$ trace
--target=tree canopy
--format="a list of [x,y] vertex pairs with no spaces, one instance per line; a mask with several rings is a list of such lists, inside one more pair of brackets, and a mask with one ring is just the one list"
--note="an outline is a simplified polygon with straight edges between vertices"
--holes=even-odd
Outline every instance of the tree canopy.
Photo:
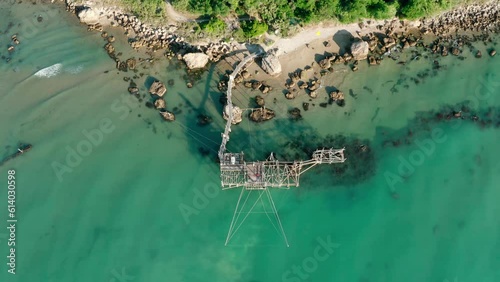
[[[338,20],[346,23],[355,22],[363,18],[387,19],[396,16],[412,19],[427,16],[439,10],[450,6],[451,1],[457,3],[463,0],[170,0],[176,9],[177,9],[215,18],[223,17],[229,14],[250,16],[252,22],[243,24],[248,34],[254,33],[259,34],[263,29],[279,30],[285,34],[291,25],[297,24],[304,24],[326,20]],[[134,12],[143,17],[153,17],[164,13],[164,0],[122,0],[131,7]],[[221,22],[215,21],[206,26],[211,31],[221,28]],[[256,30],[250,32],[250,27]]]

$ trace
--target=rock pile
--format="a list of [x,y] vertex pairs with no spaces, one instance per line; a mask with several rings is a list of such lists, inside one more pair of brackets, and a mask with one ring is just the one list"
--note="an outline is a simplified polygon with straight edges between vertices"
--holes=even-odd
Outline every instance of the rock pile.
[[183,55],[190,52],[200,52],[206,54],[211,61],[217,61],[227,54],[235,49],[235,46],[222,41],[218,42],[212,42],[206,45],[200,45],[196,46],[189,43],[182,37],[174,33],[176,26],[154,26],[142,22],[135,16],[127,14],[118,7],[104,7],[99,3],[94,3],[91,1],[86,1],[83,7],[81,1],[66,0],[66,4],[67,10],[76,14],[81,22],[87,24],[89,30],[95,30],[102,31],[104,25],[120,26],[124,28],[129,36],[129,43],[135,49],[145,47],[155,51],[162,49],[167,49],[166,55],[173,53]]
[[249,117],[251,118],[249,119],[257,123],[269,120],[275,117],[275,114],[273,110],[266,108],[262,107],[262,108],[252,110]]
[[332,102],[334,102],[338,105],[342,107],[345,106],[345,100],[344,93],[338,90],[336,90],[331,92],[330,93],[329,95],[331,103]]
[[442,14],[437,17],[422,21],[421,30],[423,32],[431,32],[437,35],[442,35],[457,31],[491,32],[497,33],[500,31],[499,10],[499,6],[497,1],[491,1],[490,3],[484,4],[474,4],[463,7],[459,9],[455,9]]

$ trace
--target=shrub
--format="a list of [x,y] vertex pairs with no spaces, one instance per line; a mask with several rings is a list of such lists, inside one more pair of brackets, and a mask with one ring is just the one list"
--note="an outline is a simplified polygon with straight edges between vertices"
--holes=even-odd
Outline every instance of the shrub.
[[201,29],[205,31],[207,33],[211,35],[220,35],[224,34],[226,29],[226,25],[224,21],[216,17],[212,17],[208,22],[200,24]]
[[125,5],[130,9],[133,14],[142,19],[160,18],[164,17],[165,9],[165,2],[162,0],[122,0]]
[[[286,0],[171,0],[176,8],[183,9],[201,14],[217,16],[233,13],[250,15],[262,21],[242,24],[243,30],[247,38],[263,34],[267,29],[274,30],[279,29],[282,35],[286,35],[293,25],[300,23],[305,23],[330,19],[337,19],[345,23],[355,22],[364,18],[371,18],[382,19],[391,18],[397,15],[404,18],[412,19],[430,15],[451,5],[450,3],[459,4],[465,0],[296,0],[292,1]],[[123,0],[135,2],[147,2],[147,0]],[[148,0],[155,2],[156,0]]]
[[267,31],[268,30],[268,26],[266,23],[257,21],[258,20],[252,20],[250,21],[246,21],[242,23],[241,27],[244,33],[245,37],[250,38],[252,38],[261,35]]

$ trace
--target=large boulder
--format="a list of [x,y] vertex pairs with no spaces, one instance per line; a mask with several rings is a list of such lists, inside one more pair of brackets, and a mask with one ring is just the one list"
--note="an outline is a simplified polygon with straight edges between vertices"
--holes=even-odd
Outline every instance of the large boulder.
[[203,53],[188,53],[183,56],[183,59],[189,69],[195,69],[204,68],[208,62],[209,58],[209,56]]
[[97,24],[99,21],[99,15],[96,11],[89,7],[80,11],[77,15],[81,22],[89,25],[93,24]]
[[278,76],[282,71],[281,65],[277,56],[273,54],[268,54],[263,57],[262,62],[262,69],[267,73],[272,76]]
[[[232,110],[233,116],[232,120],[232,124],[237,124],[241,122],[242,120],[242,115],[243,111],[238,107],[233,105]],[[223,118],[226,120],[230,119],[229,118],[229,107],[227,104],[224,108],[223,114]]]
[[353,42],[351,46],[351,53],[355,60],[363,60],[367,58],[369,50],[369,45],[367,42],[360,40],[359,41]]
[[162,97],[167,91],[166,87],[165,86],[162,82],[156,81],[151,85],[151,86],[149,90],[150,93],[153,94],[158,95],[156,96]]

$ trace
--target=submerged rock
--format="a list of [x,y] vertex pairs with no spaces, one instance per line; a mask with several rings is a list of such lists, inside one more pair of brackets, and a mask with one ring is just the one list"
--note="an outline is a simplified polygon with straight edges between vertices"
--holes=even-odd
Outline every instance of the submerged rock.
[[126,62],[121,61],[117,60],[116,64],[116,68],[121,71],[126,72],[127,72],[128,69],[127,66]]
[[254,89],[258,89],[262,86],[262,82],[258,81],[254,81],[253,83],[252,81],[252,88]]
[[296,108],[294,108],[290,110],[289,109],[289,113],[291,117],[293,120],[297,120],[302,119],[301,113],[300,109]]
[[255,101],[258,106],[263,107],[265,104],[264,98],[259,95],[258,94],[255,98]]
[[138,92],[139,94],[139,90],[138,88],[134,86],[130,86],[128,89],[128,92],[133,95],[137,94]]
[[272,87],[263,84],[259,89],[260,89],[263,94],[265,94],[269,93],[270,90],[272,90]]
[[104,48],[110,57],[114,59],[115,57],[115,50],[114,46],[110,43],[107,43],[104,47]]
[[305,102],[302,104],[302,106],[304,111],[307,111],[309,108],[309,103]]
[[136,68],[137,63],[135,59],[134,58],[130,58],[126,60],[126,62],[128,69],[133,70]]
[[211,117],[206,115],[200,114],[198,116],[198,125],[203,126],[205,126],[209,124],[213,121]]

